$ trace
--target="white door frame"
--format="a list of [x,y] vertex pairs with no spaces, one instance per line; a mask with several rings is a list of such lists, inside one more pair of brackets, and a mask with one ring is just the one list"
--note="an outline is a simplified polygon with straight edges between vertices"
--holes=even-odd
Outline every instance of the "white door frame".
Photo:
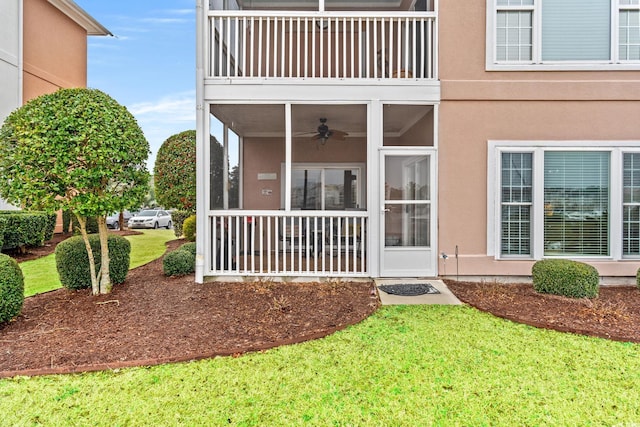
[[[379,150],[379,179],[378,188],[380,205],[379,240],[378,244],[380,277],[437,277],[438,262],[437,241],[437,175],[436,171],[437,159],[437,150],[433,147],[384,147]],[[427,156],[429,160],[429,190],[430,220],[429,229],[430,243],[428,247],[387,247],[385,240],[385,222],[384,217],[386,213],[385,204],[385,157],[390,156],[404,156]]]

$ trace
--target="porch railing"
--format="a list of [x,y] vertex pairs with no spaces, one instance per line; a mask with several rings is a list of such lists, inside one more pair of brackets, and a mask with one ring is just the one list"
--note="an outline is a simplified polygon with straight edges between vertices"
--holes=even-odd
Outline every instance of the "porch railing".
[[209,275],[274,276],[367,276],[366,258],[367,213],[359,211],[341,213],[313,212],[286,213],[279,211],[211,211],[209,215],[210,251],[208,259]]
[[208,58],[208,78],[221,78],[372,79],[437,80],[436,48],[437,44],[436,16],[435,12],[381,12],[377,13],[345,12],[321,12],[209,11]]

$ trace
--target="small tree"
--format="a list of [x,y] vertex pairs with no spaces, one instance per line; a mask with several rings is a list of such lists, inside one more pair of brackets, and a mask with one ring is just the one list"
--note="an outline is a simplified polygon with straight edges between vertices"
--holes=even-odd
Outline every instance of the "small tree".
[[165,140],[158,151],[154,167],[154,183],[156,200],[158,204],[167,208],[173,208],[190,211],[194,211],[196,203],[196,131],[188,130],[171,136]]
[[[173,208],[190,212],[195,212],[196,202],[196,133],[193,129],[169,137],[159,149],[154,167],[155,196],[158,204],[167,208]],[[212,208],[222,208],[223,168],[223,152],[222,145],[211,135],[210,142],[210,153],[211,161],[210,165],[212,201]]]
[[[65,89],[33,99],[9,115],[0,131],[0,195],[11,202],[29,207],[51,211],[62,208],[70,210],[77,218],[89,257],[93,294],[108,293],[111,289],[107,240],[106,214],[139,206],[146,192],[149,175],[145,165],[149,152],[149,146],[134,117],[112,98],[99,90],[81,88]],[[101,246],[101,271],[96,272],[93,255],[86,230],[86,217],[97,217]]]

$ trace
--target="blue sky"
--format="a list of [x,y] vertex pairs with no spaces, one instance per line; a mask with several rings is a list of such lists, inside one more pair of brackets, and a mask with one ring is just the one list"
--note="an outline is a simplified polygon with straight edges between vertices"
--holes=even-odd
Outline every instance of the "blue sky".
[[89,37],[88,48],[88,86],[106,92],[133,113],[146,136],[152,152],[147,166],[152,173],[156,154],[162,142],[170,136],[181,131],[195,128],[195,0],[74,0],[79,5],[113,33],[115,37]]

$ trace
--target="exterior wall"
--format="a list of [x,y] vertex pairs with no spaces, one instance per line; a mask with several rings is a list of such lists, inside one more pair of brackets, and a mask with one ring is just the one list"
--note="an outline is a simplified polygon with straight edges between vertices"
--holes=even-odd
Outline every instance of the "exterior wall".
[[87,31],[46,0],[30,0],[24,2],[24,73],[23,96],[25,102],[44,93],[50,93],[60,88],[79,87],[86,87],[87,75],[86,67],[87,61]]
[[3,0],[2,11],[0,14],[0,124],[3,122],[7,115],[17,107],[21,102],[20,77],[20,31],[21,27],[20,0]]
[[[530,275],[532,261],[496,261],[493,256],[487,256],[487,153],[489,140],[640,140],[640,130],[633,119],[640,114],[640,71],[567,71],[515,72],[485,71],[486,3],[459,0],[440,3],[440,71],[442,95],[439,118],[439,251],[452,255],[457,244],[459,252],[459,274],[464,275]],[[633,276],[640,265],[639,261],[591,262],[602,276]],[[449,261],[447,274],[456,274]],[[440,259],[440,273],[445,268]]]
[[[243,143],[244,150],[243,157],[244,208],[251,210],[276,210],[281,208],[282,193],[281,189],[283,177],[281,171],[285,156],[285,144],[282,138],[246,138]],[[329,140],[325,146],[316,147],[316,142],[308,138],[293,140],[293,163],[366,163],[366,138],[349,138],[344,141],[333,141]],[[277,180],[262,181],[258,180],[258,173],[276,173]],[[336,158],[335,146],[340,144],[340,157]],[[271,194],[263,195],[261,190],[270,190]]]

